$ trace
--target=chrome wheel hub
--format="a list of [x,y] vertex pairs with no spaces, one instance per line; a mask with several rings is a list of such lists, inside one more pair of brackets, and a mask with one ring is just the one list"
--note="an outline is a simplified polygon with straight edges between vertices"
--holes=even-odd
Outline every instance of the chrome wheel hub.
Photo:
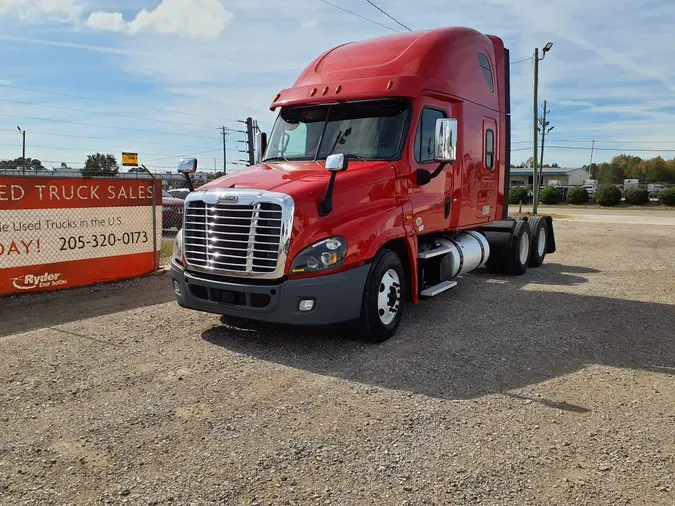
[[399,275],[395,270],[390,269],[386,271],[381,280],[378,289],[378,314],[381,321],[385,325],[390,325],[394,320],[399,310],[401,299],[401,288]]

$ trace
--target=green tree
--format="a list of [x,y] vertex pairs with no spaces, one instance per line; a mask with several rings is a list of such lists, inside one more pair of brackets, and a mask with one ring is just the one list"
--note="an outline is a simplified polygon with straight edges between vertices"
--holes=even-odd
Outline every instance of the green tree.
[[81,171],[82,175],[86,177],[99,176],[116,176],[120,170],[116,159],[113,154],[107,154],[97,153],[92,155],[88,155],[85,162],[85,166]]
[[45,170],[45,168],[42,163],[39,159],[30,159],[30,166],[33,171],[41,171]]

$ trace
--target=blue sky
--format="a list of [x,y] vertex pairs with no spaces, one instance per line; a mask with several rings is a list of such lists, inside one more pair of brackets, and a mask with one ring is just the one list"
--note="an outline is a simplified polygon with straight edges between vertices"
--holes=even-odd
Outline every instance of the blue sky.
[[[267,130],[275,118],[267,107],[277,91],[291,85],[301,70],[319,53],[338,44],[387,34],[391,31],[315,0],[0,0],[0,160],[21,155],[21,138],[16,125],[27,131],[27,156],[43,159],[48,167],[64,162],[77,167],[92,150],[110,152],[137,151],[149,167],[169,171],[179,157],[197,153],[203,168],[222,167],[222,145],[217,127],[242,128],[235,120],[252,116]],[[515,61],[530,57],[534,48],[552,40],[554,48],[540,66],[540,98],[548,100],[553,130],[547,140],[546,161],[577,167],[589,161],[591,140],[596,140],[595,161],[604,161],[621,152],[675,158],[675,141],[672,131],[675,103],[675,42],[671,24],[675,16],[675,2],[669,0],[418,0],[376,0],[377,4],[415,30],[460,24],[503,37]],[[523,161],[531,155],[532,61],[512,65],[513,161]],[[343,7],[396,29],[400,28],[363,0],[330,0]],[[228,140],[228,160],[239,158],[236,132]]]

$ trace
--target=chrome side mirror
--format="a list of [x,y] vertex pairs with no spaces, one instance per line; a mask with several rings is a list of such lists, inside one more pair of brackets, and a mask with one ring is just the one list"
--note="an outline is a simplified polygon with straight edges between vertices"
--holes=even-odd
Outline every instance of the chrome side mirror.
[[456,159],[457,139],[458,123],[456,119],[452,118],[441,118],[436,121],[435,138],[435,161],[442,163],[453,163]]
[[259,164],[263,158],[267,148],[267,134],[262,132],[257,132],[255,139],[255,163]]
[[341,172],[347,170],[348,166],[348,156],[344,154],[332,154],[327,157],[326,164],[326,170],[330,172]]
[[187,159],[181,159],[177,167],[177,172],[184,174],[190,174],[196,172],[198,163],[196,158],[189,158]]

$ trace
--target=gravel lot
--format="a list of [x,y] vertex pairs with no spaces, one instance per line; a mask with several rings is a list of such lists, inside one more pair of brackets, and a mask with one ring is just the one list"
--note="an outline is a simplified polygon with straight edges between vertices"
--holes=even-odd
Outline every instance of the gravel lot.
[[168,275],[98,288],[0,301],[0,503],[4,505],[91,504],[186,505],[218,504],[247,505],[295,504],[348,505],[675,505],[675,227],[589,222],[557,221],[559,251],[543,267],[518,278],[496,278],[484,272],[464,277],[455,291],[407,310],[398,336],[381,346],[354,341],[351,330],[300,330],[220,321],[218,317],[180,309],[174,302]]

